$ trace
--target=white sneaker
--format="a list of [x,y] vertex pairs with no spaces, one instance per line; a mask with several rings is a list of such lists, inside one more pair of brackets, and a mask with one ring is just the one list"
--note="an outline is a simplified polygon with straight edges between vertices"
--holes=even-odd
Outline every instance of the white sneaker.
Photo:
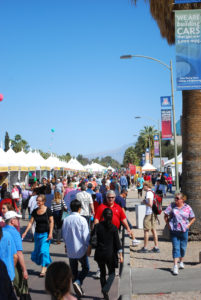
[[176,265],[174,265],[173,269],[173,273],[174,275],[178,275],[179,274],[178,270],[178,266]]
[[135,246],[136,246],[142,242],[136,239],[133,240],[132,241],[132,245]]
[[184,269],[184,263],[182,262],[180,262],[179,267],[180,269]]

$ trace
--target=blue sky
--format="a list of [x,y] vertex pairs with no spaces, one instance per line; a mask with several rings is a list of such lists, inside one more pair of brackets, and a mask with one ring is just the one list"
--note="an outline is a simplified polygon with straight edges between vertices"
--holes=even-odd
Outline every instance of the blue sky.
[[[172,58],[175,78],[175,47],[167,44],[166,40],[162,38],[156,23],[152,18],[149,11],[149,6],[140,0],[137,6],[132,5],[130,1],[124,0],[32,0],[1,0],[0,5],[1,16],[0,23],[1,48],[0,53],[0,91],[4,96],[4,100],[0,103],[1,115],[1,122],[0,139],[4,139],[6,130],[12,139],[15,134],[21,134],[29,143],[31,147],[48,151],[51,143],[51,128],[55,129],[52,146],[52,151],[61,154],[69,152],[73,155],[97,152],[113,149],[136,140],[135,136],[145,125],[155,125],[146,116],[158,120],[160,116],[160,96],[166,96],[171,94],[170,77],[170,72],[158,63],[143,59],[120,60],[120,56],[126,54],[138,54],[151,56],[163,61],[168,64]],[[176,119],[180,117],[182,104],[181,92],[175,92],[175,101]],[[133,119],[137,115],[146,117],[139,120]]]

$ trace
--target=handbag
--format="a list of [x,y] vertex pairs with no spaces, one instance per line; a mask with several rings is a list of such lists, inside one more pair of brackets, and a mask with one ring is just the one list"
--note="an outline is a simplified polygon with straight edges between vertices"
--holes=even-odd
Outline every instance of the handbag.
[[170,240],[170,232],[169,225],[170,224],[166,223],[164,228],[163,231],[163,238],[166,240]]
[[91,247],[95,249],[96,248],[98,244],[97,231],[97,225],[95,225],[94,230],[93,229],[92,234],[90,240],[90,245],[93,246]]

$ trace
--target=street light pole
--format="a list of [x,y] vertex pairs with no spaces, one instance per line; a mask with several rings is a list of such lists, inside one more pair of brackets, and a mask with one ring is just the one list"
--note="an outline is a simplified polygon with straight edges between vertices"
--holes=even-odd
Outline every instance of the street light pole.
[[[165,63],[159,60],[152,57],[141,55],[124,55],[119,57],[121,58],[119,59],[130,59],[134,57],[144,58],[147,59],[155,61],[166,67],[170,72],[171,78],[171,85],[172,103],[173,121],[173,129],[174,143],[174,147],[175,171],[176,190],[177,193],[179,190],[178,170],[177,161],[177,153],[176,136],[176,132],[175,113],[174,96],[173,79],[172,60],[170,60],[170,65],[168,65]],[[161,150],[161,147],[160,148]]]

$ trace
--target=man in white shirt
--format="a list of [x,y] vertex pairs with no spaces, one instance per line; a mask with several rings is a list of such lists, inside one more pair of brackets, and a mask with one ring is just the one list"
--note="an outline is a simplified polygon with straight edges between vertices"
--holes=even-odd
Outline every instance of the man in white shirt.
[[[62,228],[63,237],[66,247],[70,265],[72,272],[74,280],[73,285],[76,295],[79,297],[83,296],[84,293],[81,286],[83,282],[89,271],[89,264],[88,257],[86,253],[88,246],[90,237],[88,225],[86,219],[80,215],[81,209],[81,202],[75,199],[71,203],[70,205],[72,213],[66,218],[64,220]],[[81,264],[82,269],[78,274],[78,262],[82,263]]]
[[[160,253],[160,251],[158,247],[158,239],[156,229],[156,222],[157,218],[155,214],[153,213],[152,208],[154,197],[154,193],[152,192],[151,185],[150,183],[145,181],[143,185],[143,188],[146,193],[145,199],[143,202],[146,206],[146,210],[144,219],[143,223],[144,229],[144,247],[137,252],[142,253],[146,253],[151,252],[156,253]],[[147,247],[148,247],[149,235],[149,231],[150,229],[153,235],[154,243],[155,247],[151,250],[149,251]]]
[[87,191],[86,193],[86,185],[83,183],[81,186],[81,192],[77,193],[75,198],[81,202],[81,210],[80,215],[86,218],[88,225],[90,225],[90,222],[91,216],[94,216],[94,206],[91,194],[90,195]]

